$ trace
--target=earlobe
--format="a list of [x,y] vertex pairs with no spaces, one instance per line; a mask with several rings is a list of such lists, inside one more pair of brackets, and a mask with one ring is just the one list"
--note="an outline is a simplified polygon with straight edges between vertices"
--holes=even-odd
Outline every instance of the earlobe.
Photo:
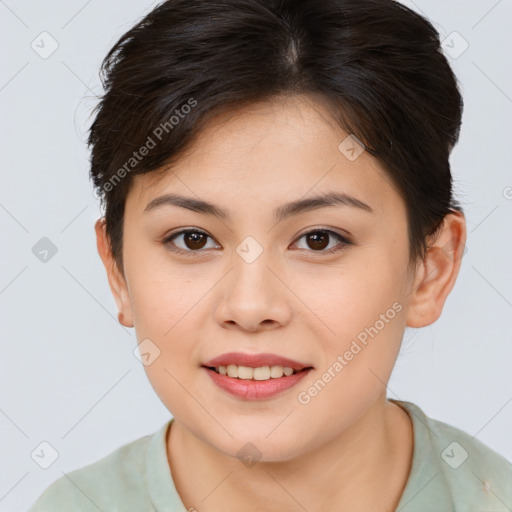
[[466,225],[464,215],[460,212],[455,212],[447,215],[436,238],[429,247],[422,263],[417,270],[415,282],[409,294],[409,302],[406,325],[410,327],[423,327],[434,323],[441,315],[446,300],[455,283],[460,267],[466,241]]
[[106,231],[105,218],[103,217],[96,221],[95,227],[97,246],[98,252],[106,270],[109,284],[112,293],[118,309],[118,320],[124,327],[134,327],[132,311],[125,278],[119,270],[118,266],[113,256]]

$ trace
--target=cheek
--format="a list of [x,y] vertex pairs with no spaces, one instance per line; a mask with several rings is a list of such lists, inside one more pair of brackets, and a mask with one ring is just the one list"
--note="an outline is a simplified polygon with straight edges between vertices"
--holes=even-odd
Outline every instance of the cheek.
[[200,266],[173,263],[164,249],[146,249],[132,252],[130,260],[127,264],[130,277],[130,300],[133,312],[136,331],[145,337],[155,337],[162,340],[173,337],[175,331],[182,329],[187,325],[190,315],[201,301],[208,293],[211,287],[211,279],[205,273],[206,266]]
[[375,261],[367,264],[340,266],[338,270],[325,271],[323,276],[318,272],[314,280],[305,282],[301,292],[305,304],[318,315],[320,325],[324,325],[329,338],[339,341],[356,336],[379,320],[381,315],[392,308],[388,316],[394,319],[401,308],[397,306],[393,309],[393,304],[401,301],[402,277],[397,270]]
[[405,324],[403,307],[399,301],[390,302],[374,295],[372,300],[362,300],[348,304],[345,309],[338,309],[337,314],[332,316],[330,321],[337,335],[324,340],[323,349],[323,364],[319,367],[314,379],[299,390],[299,403],[309,405],[304,409],[321,416],[332,408],[345,413],[333,420],[339,428],[345,428],[357,417],[363,414],[378,397],[384,393],[398,354]]
[[[145,265],[131,283],[131,297],[137,341],[150,340],[149,348],[157,355],[150,364],[143,366],[151,385],[162,402],[175,418],[187,417],[196,403],[185,390],[192,390],[191,381],[200,357],[199,346],[196,341],[202,337],[198,333],[201,322],[197,322],[197,317],[203,310],[204,306],[201,300],[208,293],[209,287],[204,279],[192,279],[183,272],[172,272],[168,269],[150,268]],[[195,414],[202,414],[200,406]]]
[[336,374],[336,384],[331,387],[339,389],[332,399],[367,394],[371,388],[380,390],[391,374],[399,349],[405,327],[405,309],[400,291],[404,277],[398,266],[389,265],[383,258],[379,261],[375,259],[372,264],[362,264],[357,267],[352,267],[336,279],[325,281],[323,289],[314,288],[308,293],[311,307],[329,328],[324,337],[324,366],[320,371],[329,371]]

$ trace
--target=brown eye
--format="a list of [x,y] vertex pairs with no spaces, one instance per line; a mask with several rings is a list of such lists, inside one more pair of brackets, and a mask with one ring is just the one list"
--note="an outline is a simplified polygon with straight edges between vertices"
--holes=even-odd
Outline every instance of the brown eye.
[[185,234],[183,239],[186,246],[191,250],[203,248],[206,242],[206,237],[203,233],[195,232],[189,232]]
[[168,237],[163,241],[164,245],[168,245],[175,246],[170,248],[173,251],[187,254],[187,255],[195,252],[199,252],[206,247],[208,241],[211,237],[202,231],[196,230],[183,230]]
[[317,250],[321,250],[325,249],[328,245],[329,241],[329,235],[324,232],[316,231],[318,232],[313,232],[306,235],[306,239],[308,244],[310,248]]
[[[202,253],[203,249],[216,248],[220,246],[207,247],[208,239],[213,240],[208,234],[202,231],[189,229],[180,231],[171,235],[164,240],[163,244],[169,246],[169,250],[188,256],[194,256],[194,253]],[[299,240],[306,239],[306,248],[307,252],[314,252],[322,254],[331,254],[342,250],[347,246],[353,243],[341,235],[330,230],[324,229],[316,229],[301,236]],[[339,242],[332,244],[331,239],[334,238]]]
[[[318,229],[304,234],[298,240],[305,239],[306,241],[306,249],[310,249],[310,252],[332,253],[340,251],[346,246],[352,244],[349,240],[337,233],[330,230],[322,230]],[[340,241],[338,244],[330,245],[332,236]]]

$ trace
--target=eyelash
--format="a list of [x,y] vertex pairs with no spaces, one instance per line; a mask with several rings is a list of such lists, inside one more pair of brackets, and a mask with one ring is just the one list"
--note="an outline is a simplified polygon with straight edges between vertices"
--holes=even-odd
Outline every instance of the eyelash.
[[[299,240],[304,237],[313,233],[327,233],[339,239],[341,243],[330,249],[326,250],[320,250],[316,251],[312,250],[300,249],[309,252],[324,254],[333,254],[344,250],[347,246],[352,245],[352,242],[340,234],[328,229],[317,228],[302,234],[297,240]],[[181,235],[184,235],[192,233],[196,233],[204,235],[213,240],[206,232],[198,229],[186,229],[172,234],[165,238],[162,243],[165,245],[170,245],[173,239]],[[203,252],[203,250],[184,250],[175,247],[168,249],[174,252],[189,257],[193,257],[197,253]]]

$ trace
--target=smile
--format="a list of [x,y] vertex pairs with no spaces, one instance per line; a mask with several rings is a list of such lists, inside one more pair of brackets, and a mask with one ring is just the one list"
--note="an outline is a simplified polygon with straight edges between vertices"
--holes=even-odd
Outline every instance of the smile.
[[278,378],[291,375],[298,372],[298,371],[290,367],[285,367],[277,365],[256,367],[257,368],[232,364],[226,365],[210,368],[222,375],[226,375],[230,377],[248,380],[256,380],[261,381]]
[[[233,365],[216,367],[202,367],[207,373],[215,385],[222,390],[230,395],[243,400],[258,400],[269,399],[292,388],[310,372],[313,368],[309,367],[298,370],[294,370],[288,367],[269,366],[256,368]],[[233,374],[238,374],[235,376],[229,376],[229,371]],[[274,373],[272,377],[272,368]]]

